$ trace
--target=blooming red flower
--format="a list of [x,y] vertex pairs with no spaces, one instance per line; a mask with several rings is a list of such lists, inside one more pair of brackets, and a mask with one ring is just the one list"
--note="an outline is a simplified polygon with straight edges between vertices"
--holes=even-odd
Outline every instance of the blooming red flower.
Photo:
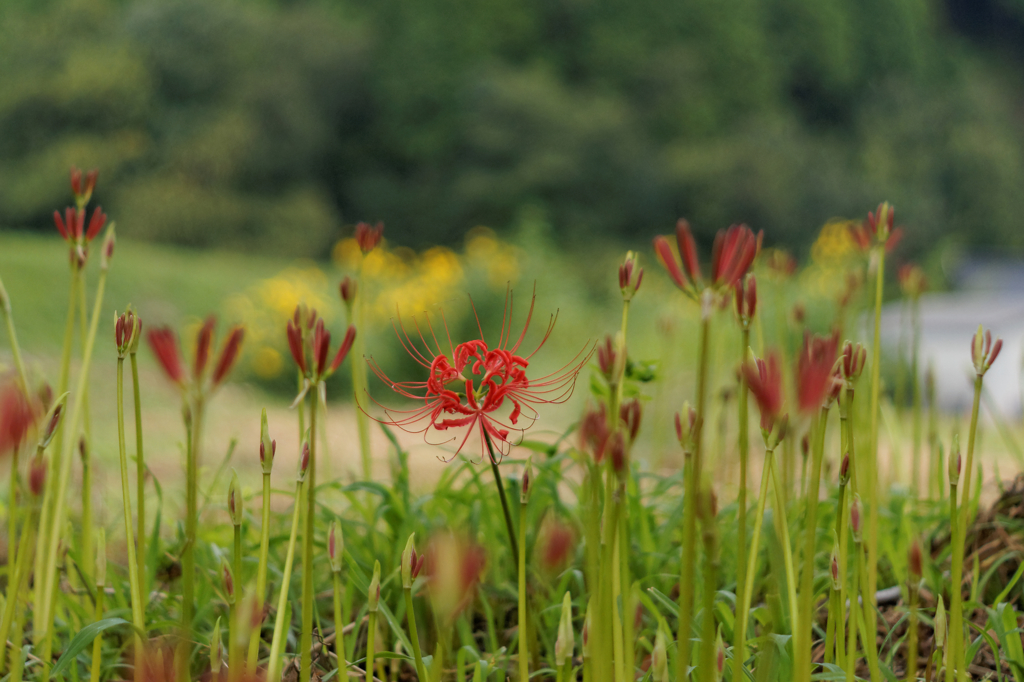
[[883,244],[886,252],[891,252],[902,238],[903,229],[899,227],[894,228],[894,209],[889,203],[885,202],[880,204],[875,212],[869,212],[868,217],[860,224],[851,221],[849,228],[851,236],[856,244],[862,251],[866,251],[878,244]]
[[151,349],[168,377],[174,382],[183,386],[185,382],[185,375],[181,364],[176,335],[169,327],[162,327],[148,331],[147,338]]
[[419,347],[399,320],[395,331],[404,348],[429,373],[425,381],[395,382],[370,358],[369,364],[376,376],[401,396],[420,402],[422,406],[409,410],[392,410],[381,405],[388,417],[380,422],[414,433],[423,433],[425,439],[436,433],[446,437],[450,431],[456,434],[434,444],[458,442],[457,455],[473,433],[479,435],[481,451],[494,457],[493,448],[501,455],[506,454],[512,445],[510,432],[524,433],[538,417],[537,404],[565,402],[571,395],[579,372],[589,360],[593,350],[585,347],[567,364],[553,373],[535,378],[526,376],[530,360],[542,347],[552,332],[557,316],[552,316],[543,337],[535,350],[527,355],[519,352],[532,318],[536,295],[532,299],[523,330],[513,344],[509,326],[512,316],[512,296],[509,292],[503,314],[503,322],[498,341],[493,347],[486,342],[481,328],[479,338],[455,346],[445,324],[449,353],[443,351],[428,318],[426,336],[415,318],[416,334],[423,347]]
[[805,333],[803,347],[797,362],[797,401],[799,409],[803,412],[811,412],[822,407],[825,398],[831,393],[835,379],[834,368],[839,340],[838,330],[827,337]]
[[742,367],[743,376],[760,409],[761,417],[760,425],[763,430],[771,430],[775,422],[782,414],[784,403],[782,391],[782,379],[778,352],[770,351],[765,359],[756,358],[753,363],[749,362],[744,363]]
[[214,386],[219,385],[230,371],[238,355],[244,335],[244,329],[240,326],[235,326],[231,330],[222,350],[211,379]]
[[318,317],[315,310],[310,311],[305,324],[307,328],[313,327],[309,346],[310,356],[306,357],[306,346],[303,331],[303,311],[298,307],[292,319],[287,323],[286,333],[290,351],[302,374],[315,381],[325,379],[334,373],[342,363],[353,345],[356,334],[355,325],[350,325],[342,342],[331,364],[327,365],[331,337],[324,325],[322,318]]
[[[188,381],[181,360],[176,335],[170,327],[165,326],[148,331],[147,337],[150,347],[168,377],[182,389],[186,388]],[[221,349],[211,377],[210,388],[215,388],[221,384],[232,368],[237,358],[244,335],[244,328],[235,325],[230,331],[227,339]],[[209,316],[204,323],[197,335],[192,376],[192,381],[197,387],[201,385],[213,341],[213,332],[216,321],[215,316]]]
[[72,191],[78,201],[83,204],[88,203],[95,187],[98,175],[98,169],[93,169],[86,174],[84,188],[82,182],[82,171],[73,165],[70,170],[70,179]]

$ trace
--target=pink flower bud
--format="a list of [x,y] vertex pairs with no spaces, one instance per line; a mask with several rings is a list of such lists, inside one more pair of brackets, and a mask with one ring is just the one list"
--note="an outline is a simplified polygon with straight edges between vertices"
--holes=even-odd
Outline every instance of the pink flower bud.
[[635,398],[622,404],[620,411],[620,418],[624,425],[629,438],[629,442],[632,443],[636,440],[640,426],[642,413],[641,405],[639,399]]
[[356,225],[355,232],[355,239],[363,253],[366,254],[373,250],[381,241],[384,228],[384,223],[378,222],[375,226],[371,226],[367,223],[361,222]]
[[358,286],[356,281],[347,276],[341,281],[339,287],[340,295],[343,301],[347,306],[351,306],[354,302],[358,291]]
[[302,448],[300,459],[299,473],[298,474],[297,481],[304,482],[309,465],[310,455],[309,443],[304,441]]
[[41,453],[37,453],[30,461],[29,470],[29,489],[32,495],[38,498],[44,492],[47,469],[47,460]]

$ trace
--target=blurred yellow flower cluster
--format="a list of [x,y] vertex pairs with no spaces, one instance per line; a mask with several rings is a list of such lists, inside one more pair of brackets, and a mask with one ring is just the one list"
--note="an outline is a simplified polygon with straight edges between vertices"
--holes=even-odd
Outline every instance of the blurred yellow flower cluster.
[[817,238],[811,247],[811,262],[800,274],[801,286],[805,291],[831,298],[843,291],[848,286],[847,275],[853,260],[859,256],[860,252],[850,233],[850,226],[857,223],[843,219],[833,219],[826,223],[821,229]]
[[433,246],[419,252],[406,247],[392,247],[386,240],[368,254],[363,254],[353,237],[338,240],[332,251],[332,260],[339,272],[329,275],[315,264],[292,267],[258,283],[246,293],[234,296],[228,302],[229,314],[244,323],[247,330],[248,357],[253,373],[261,379],[273,379],[286,368],[285,324],[300,303],[316,309],[328,325],[345,314],[336,288],[344,273],[359,277],[359,296],[363,298],[365,318],[371,332],[400,311],[403,315],[420,313],[463,292],[467,283],[476,284],[479,277],[489,287],[503,288],[519,276],[520,258],[515,247],[501,240],[488,228],[478,227],[468,232],[463,254],[441,246]]

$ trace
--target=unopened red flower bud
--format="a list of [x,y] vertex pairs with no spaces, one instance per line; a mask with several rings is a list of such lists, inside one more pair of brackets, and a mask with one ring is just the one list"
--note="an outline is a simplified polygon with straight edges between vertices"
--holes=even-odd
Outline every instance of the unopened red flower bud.
[[352,347],[356,336],[356,327],[353,325],[349,325],[344,338],[330,367],[330,373],[333,374],[340,366],[348,354]]
[[833,590],[839,591],[841,589],[840,574],[840,568],[839,561],[840,551],[838,539],[834,537],[834,543],[830,559],[829,567]]
[[43,422],[44,429],[38,445],[39,450],[44,450],[50,443],[54,437],[61,421],[69,392],[65,392],[50,408],[48,413]]
[[358,290],[358,283],[347,275],[341,282],[339,286],[340,295],[343,302],[349,307],[353,306]]
[[[111,222],[109,227],[106,232],[103,243],[101,253],[100,269],[104,271],[108,270],[110,262],[112,258],[116,242],[115,223]],[[80,266],[84,264],[84,250],[81,254],[81,261]]]
[[107,219],[107,215],[103,213],[101,207],[97,206],[94,210],[87,229],[84,236],[86,241],[90,242],[97,236],[99,232],[106,223]]
[[371,226],[367,223],[361,222],[356,225],[355,232],[355,239],[363,253],[366,254],[373,250],[381,241],[384,228],[384,223],[378,222],[375,226]]
[[73,194],[77,196],[81,194],[82,186],[81,188],[82,172],[77,166],[72,166],[70,170],[70,181]]
[[985,374],[999,355],[1003,344],[1002,339],[997,339],[993,345],[991,330],[984,330],[980,324],[972,342],[972,361],[976,370],[976,373],[980,376]]
[[850,469],[850,452],[845,453],[841,462],[839,477],[839,482],[840,486],[844,486],[848,484],[850,476],[849,467]]
[[201,376],[205,369],[208,361],[214,327],[217,319],[212,315],[207,317],[197,335],[193,369],[193,376],[197,379]]
[[726,651],[720,628],[719,630],[716,642],[716,679],[721,680],[724,673],[726,657]]
[[40,450],[30,461],[29,468],[29,489],[32,495],[38,498],[44,492],[47,469],[47,460]]
[[415,576],[413,575],[417,561],[417,554],[415,548],[415,533],[409,535],[409,537],[401,558],[401,572],[404,589],[411,589]]
[[259,452],[261,467],[264,474],[269,475],[272,470],[273,462],[276,452],[276,440],[270,439],[266,407],[263,408],[261,414],[261,426]]
[[222,562],[221,570],[224,592],[229,603],[234,603],[235,596],[234,577],[230,566],[226,561]]
[[675,414],[675,425],[677,437],[684,451],[689,451],[692,446],[692,441],[697,422],[698,416],[696,411],[687,401],[683,406],[681,412]]
[[542,567],[551,574],[562,569],[568,560],[573,548],[574,539],[572,529],[560,521],[549,518],[544,523],[540,531],[540,562]]
[[862,506],[859,494],[854,494],[850,509],[850,527],[855,543],[861,543]]
[[642,413],[642,409],[639,399],[634,398],[623,403],[620,409],[620,418],[629,437],[629,442],[632,443],[636,440],[640,426]]
[[244,336],[244,329],[240,326],[235,326],[229,333],[228,338],[223,347],[211,378],[212,384],[215,387],[222,383],[225,378],[232,368],[238,356]]
[[911,543],[908,558],[908,571],[912,582],[916,582],[921,579],[923,572],[923,560],[922,551],[919,539],[915,537]]
[[747,275],[744,279],[737,279],[734,285],[734,290],[736,309],[741,324],[745,329],[754,317],[756,313],[757,298],[756,281],[755,277],[752,273]]
[[177,341],[175,334],[168,326],[151,330],[147,334],[147,339],[152,350],[164,371],[170,379],[180,386],[184,386],[186,379],[179,355]]
[[532,465],[531,460],[528,459],[523,471],[521,485],[521,494],[520,498],[521,504],[527,504],[531,490],[531,475]]
[[628,466],[628,456],[625,444],[625,440],[621,431],[612,434],[609,444],[610,463],[614,472],[621,476],[625,474]]
[[854,344],[850,341],[846,341],[843,347],[841,356],[842,362],[842,372],[845,378],[849,381],[856,380],[861,374],[866,363],[867,351],[861,344]]
[[628,251],[624,261],[619,267],[618,274],[620,290],[624,301],[629,302],[639,289],[643,276],[643,269],[638,267],[637,261],[638,257],[634,251]]

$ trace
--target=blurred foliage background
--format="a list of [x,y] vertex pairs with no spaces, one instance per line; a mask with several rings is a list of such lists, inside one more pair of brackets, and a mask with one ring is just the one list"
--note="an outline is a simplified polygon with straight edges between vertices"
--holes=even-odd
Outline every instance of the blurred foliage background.
[[96,199],[134,239],[326,259],[354,222],[384,220],[392,242],[420,249],[437,243],[461,250],[466,231],[483,224],[503,235],[533,224],[548,224],[553,245],[572,250],[667,232],[682,214],[705,236],[732,222],[744,221],[805,255],[819,227],[832,216],[859,217],[883,198],[893,201],[908,229],[905,248],[918,252],[951,236],[967,246],[1024,252],[1024,134],[1022,130],[1024,3],[1018,0],[737,0],[726,5],[716,0],[276,0],[4,0],[0,10],[0,226],[51,231],[51,211],[67,202],[67,167],[102,168]]

